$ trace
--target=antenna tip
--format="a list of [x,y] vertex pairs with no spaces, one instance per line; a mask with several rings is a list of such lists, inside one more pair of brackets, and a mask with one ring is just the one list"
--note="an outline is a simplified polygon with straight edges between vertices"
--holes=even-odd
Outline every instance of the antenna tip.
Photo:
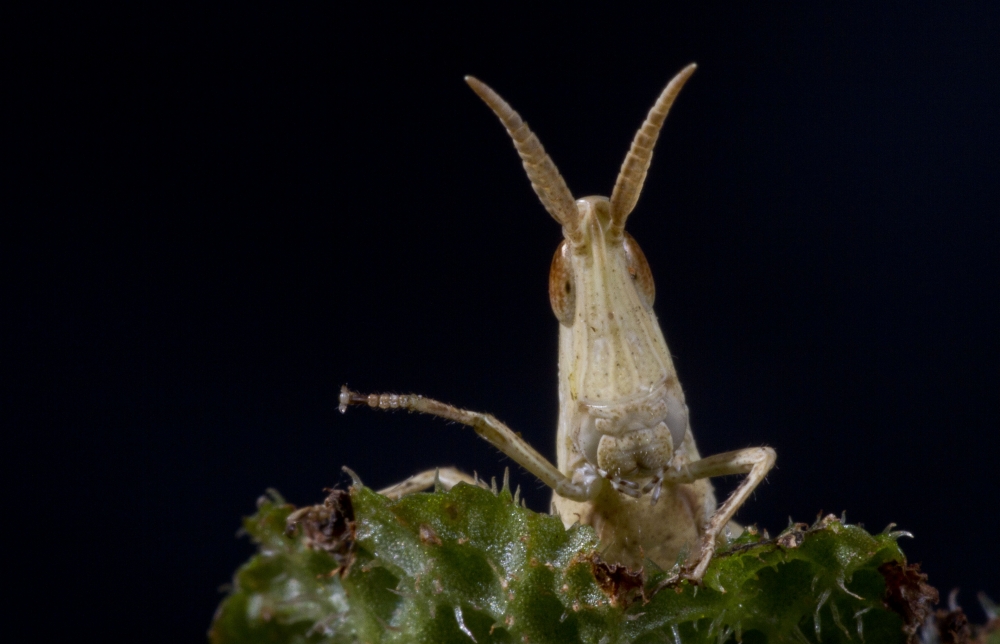
[[470,88],[482,99],[489,105],[493,105],[498,100],[502,101],[487,85],[475,77],[470,75],[464,78],[465,81]]

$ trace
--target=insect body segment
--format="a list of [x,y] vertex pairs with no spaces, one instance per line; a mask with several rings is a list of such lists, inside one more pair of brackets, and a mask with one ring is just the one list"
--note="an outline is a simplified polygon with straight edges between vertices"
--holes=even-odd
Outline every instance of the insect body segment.
[[[605,559],[636,568],[649,559],[668,569],[683,551],[692,555],[678,575],[699,582],[712,556],[717,540],[740,506],[773,466],[776,454],[769,448],[750,448],[701,459],[691,432],[687,405],[665,339],[652,308],[655,295],[652,273],[638,244],[623,228],[639,197],[659,131],[676,96],[696,67],[690,64],[666,86],[634,139],[610,197],[574,198],[550,157],[517,113],[491,89],[473,77],[465,80],[496,114],[511,135],[533,187],[548,212],[562,225],[564,237],[553,258],[549,281],[550,302],[559,324],[559,412],[557,439],[557,465],[553,465],[504,424],[491,415],[463,410],[419,396],[364,396],[342,388],[340,409],[355,403],[384,408],[398,407],[428,413],[466,424],[553,489],[553,509],[568,526],[576,522],[592,525],[601,539]],[[744,473],[749,475],[718,510],[709,477]]]

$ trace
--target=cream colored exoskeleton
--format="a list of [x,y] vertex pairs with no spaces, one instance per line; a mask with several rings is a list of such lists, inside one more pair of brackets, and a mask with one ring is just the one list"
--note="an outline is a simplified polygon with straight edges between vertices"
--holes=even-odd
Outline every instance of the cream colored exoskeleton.
[[[669,570],[684,552],[689,554],[678,575],[696,582],[702,578],[722,531],[775,462],[775,452],[767,447],[743,449],[701,459],[691,431],[687,405],[667,346],[653,310],[654,284],[645,257],[636,242],[623,228],[637,202],[660,129],[677,94],[696,68],[693,64],[681,71],[664,89],[632,143],[611,196],[574,199],[550,157],[516,112],[490,88],[471,76],[465,80],[499,118],[512,137],[534,189],[547,211],[562,225],[564,237],[553,258],[549,286],[552,308],[559,322],[559,405],[556,467],[509,428],[491,415],[468,411],[417,395],[361,394],[342,388],[339,410],[354,404],[419,411],[466,424],[554,490],[553,509],[568,527],[577,522],[593,526],[601,541],[604,559],[636,568],[648,559]],[[748,474],[726,502],[718,508],[709,477]],[[434,471],[422,473],[386,491],[395,496],[429,486],[435,478]],[[469,478],[450,467],[436,474],[445,485]]]

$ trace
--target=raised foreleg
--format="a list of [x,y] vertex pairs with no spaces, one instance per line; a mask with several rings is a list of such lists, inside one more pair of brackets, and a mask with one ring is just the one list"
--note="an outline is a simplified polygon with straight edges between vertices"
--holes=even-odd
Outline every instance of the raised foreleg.
[[436,416],[472,427],[478,434],[531,473],[562,497],[580,501],[588,501],[597,490],[593,482],[589,485],[574,483],[514,431],[490,414],[464,410],[420,395],[371,394],[365,395],[350,390],[343,386],[339,398],[339,409],[343,414],[349,405],[364,405],[380,409],[404,409]]

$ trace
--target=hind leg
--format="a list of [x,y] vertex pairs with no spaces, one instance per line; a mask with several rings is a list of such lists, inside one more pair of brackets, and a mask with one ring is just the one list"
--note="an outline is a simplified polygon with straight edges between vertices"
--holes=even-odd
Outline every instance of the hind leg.
[[438,483],[445,489],[450,489],[461,482],[482,487],[487,487],[484,482],[453,467],[444,467],[423,471],[393,485],[378,491],[378,493],[388,497],[393,500],[397,500],[401,497],[428,489]]

